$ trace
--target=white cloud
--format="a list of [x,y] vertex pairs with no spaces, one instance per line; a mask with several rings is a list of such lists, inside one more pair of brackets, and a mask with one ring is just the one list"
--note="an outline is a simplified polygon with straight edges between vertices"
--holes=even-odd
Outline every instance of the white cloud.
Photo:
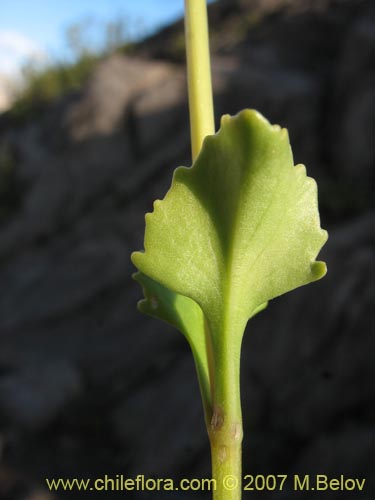
[[47,54],[33,41],[20,33],[13,31],[6,31],[0,30],[0,71],[11,76],[19,74],[22,65],[31,60],[37,62],[41,62],[47,58]]
[[22,85],[22,67],[27,63],[31,62],[34,64],[43,64],[48,58],[47,53],[32,40],[21,34],[15,31],[4,30],[0,30],[0,112],[8,108],[10,104],[15,91]]

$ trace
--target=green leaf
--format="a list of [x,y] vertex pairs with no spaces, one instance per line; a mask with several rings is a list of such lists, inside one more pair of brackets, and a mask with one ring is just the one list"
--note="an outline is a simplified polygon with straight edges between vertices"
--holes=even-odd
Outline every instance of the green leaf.
[[204,316],[200,307],[192,300],[187,297],[177,294],[139,272],[132,276],[143,288],[145,298],[138,303],[138,308],[141,312],[165,321],[174,326],[183,333],[190,345],[193,354],[199,381],[202,398],[206,412],[210,404],[209,368],[206,352],[206,342],[205,323]]
[[287,130],[271,125],[257,111],[245,110],[234,117],[223,116],[219,133],[205,138],[201,152],[191,168],[180,167],[175,171],[171,187],[164,199],[155,201],[153,212],[146,215],[145,252],[133,252],[132,261],[141,272],[174,293],[192,299],[201,309],[207,321],[214,350],[230,349],[231,344],[240,342],[247,320],[260,310],[267,301],[295,288],[321,278],[326,272],[325,264],[314,260],[327,238],[327,233],[320,228],[316,184],[314,180],[306,176],[305,166],[294,166]]

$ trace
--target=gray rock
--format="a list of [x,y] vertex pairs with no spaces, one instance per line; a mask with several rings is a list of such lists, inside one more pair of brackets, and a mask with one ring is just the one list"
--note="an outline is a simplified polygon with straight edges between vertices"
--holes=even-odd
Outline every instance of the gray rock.
[[[330,492],[330,497],[337,500],[350,499],[356,496],[370,500],[375,492],[375,486],[372,474],[372,468],[375,458],[374,444],[375,440],[375,432],[372,426],[359,428],[349,425],[337,429],[331,433],[321,435],[307,448],[291,471],[293,475],[298,474],[302,479],[306,474],[310,474],[312,486],[317,474],[324,474],[330,479],[340,479],[341,474],[346,478],[365,480],[362,491],[342,491]],[[297,491],[292,493],[297,499],[306,497],[306,492]],[[281,498],[290,498],[290,492]],[[316,493],[317,498],[322,495],[322,491]],[[319,463],[315,458],[320,457]]]
[[135,98],[130,109],[134,136],[133,143],[137,156],[141,157],[154,152],[163,142],[168,142],[168,136],[173,137],[184,121],[188,120],[186,96],[187,86],[185,78],[181,71],[175,70],[167,74],[164,79],[149,87]]
[[138,59],[115,55],[99,64],[84,93],[77,103],[67,110],[64,121],[65,125],[70,137],[74,141],[81,141],[92,137],[111,134],[115,130],[123,125],[126,108],[131,100],[145,91],[154,88],[171,75],[172,67],[166,63],[145,61]]
[[33,431],[37,430],[44,426],[64,410],[71,399],[77,396],[81,389],[81,380],[79,374],[71,363],[60,361],[56,361],[52,363],[37,366],[33,365],[26,366],[8,375],[0,377],[0,420],[4,420],[9,425]]
[[19,327],[63,316],[81,308],[88,303],[103,290],[112,287],[126,276],[129,269],[129,264],[123,257],[126,252],[122,242],[107,238],[101,243],[94,241],[87,241],[70,252],[60,255],[56,251],[56,255],[44,252],[33,253],[26,255],[9,265],[2,273],[0,289],[2,290],[0,302],[0,325],[3,330],[9,330]]
[[370,181],[369,175],[373,161],[372,145],[373,141],[372,127],[373,113],[372,106],[368,104],[375,101],[375,72],[372,62],[375,44],[375,20],[370,8],[361,15],[356,20],[350,28],[342,49],[335,77],[335,94],[332,99],[334,103],[332,121],[333,142],[332,146],[336,170],[336,174],[366,186]]

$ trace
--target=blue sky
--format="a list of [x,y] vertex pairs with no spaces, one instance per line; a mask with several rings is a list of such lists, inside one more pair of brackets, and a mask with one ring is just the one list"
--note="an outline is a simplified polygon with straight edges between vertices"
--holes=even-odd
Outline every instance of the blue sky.
[[0,76],[16,74],[24,61],[31,58],[43,60],[60,60],[69,56],[66,39],[66,31],[68,27],[76,23],[91,20],[91,26],[87,31],[89,39],[94,43],[99,41],[99,33],[103,34],[105,24],[119,18],[123,19],[132,35],[149,33],[167,24],[183,15],[184,1],[180,0],[0,0]]
[[0,0],[0,31],[9,31],[16,32],[29,39],[44,50],[54,53],[60,53],[64,48],[64,34],[67,26],[90,17],[96,21],[104,23],[120,16],[131,21],[137,22],[141,20],[144,29],[152,30],[181,16],[183,12],[183,0],[7,0]]
[[22,83],[22,67],[31,60],[43,64],[53,61],[60,61],[73,56],[68,47],[66,33],[68,27],[80,23],[87,26],[87,21],[91,21],[85,32],[85,40],[92,46],[100,46],[100,33],[103,37],[106,24],[121,19],[125,22],[125,26],[132,36],[144,36],[183,16],[184,0],[0,0],[0,112],[8,106],[15,89],[19,88]]

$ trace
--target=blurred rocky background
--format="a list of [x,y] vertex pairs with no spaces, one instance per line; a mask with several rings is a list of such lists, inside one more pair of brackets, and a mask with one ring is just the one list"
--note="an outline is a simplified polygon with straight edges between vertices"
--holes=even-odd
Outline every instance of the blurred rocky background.
[[[143,474],[149,477],[210,477],[210,457],[192,359],[182,335],[167,326],[138,313],[135,305],[142,291],[131,279],[130,251],[143,247],[144,213],[151,210],[153,200],[166,194],[174,167],[190,164],[190,154],[182,21],[141,42],[120,48],[94,61],[80,61],[74,85],[63,85],[48,95],[43,77],[0,118],[0,500],[42,500],[63,498],[64,494],[47,492],[44,477],[93,477]],[[374,393],[373,265],[371,191],[374,136],[374,8],[369,0],[233,0],[214,3],[209,8],[212,44],[212,66],[217,117],[248,107],[258,109],[272,122],[288,127],[296,163],[306,163],[309,174],[318,181],[322,223],[331,236],[320,257],[329,265],[326,279],[273,301],[248,327],[242,353],[242,388],[244,427],[244,474],[315,474],[367,478],[364,492],[293,492],[289,486],[283,491],[255,494],[256,498],[374,499],[373,471],[375,466]],[[210,499],[210,493],[164,493],[160,495],[133,492],[128,498]],[[125,493],[75,493],[68,497],[117,498]]]

